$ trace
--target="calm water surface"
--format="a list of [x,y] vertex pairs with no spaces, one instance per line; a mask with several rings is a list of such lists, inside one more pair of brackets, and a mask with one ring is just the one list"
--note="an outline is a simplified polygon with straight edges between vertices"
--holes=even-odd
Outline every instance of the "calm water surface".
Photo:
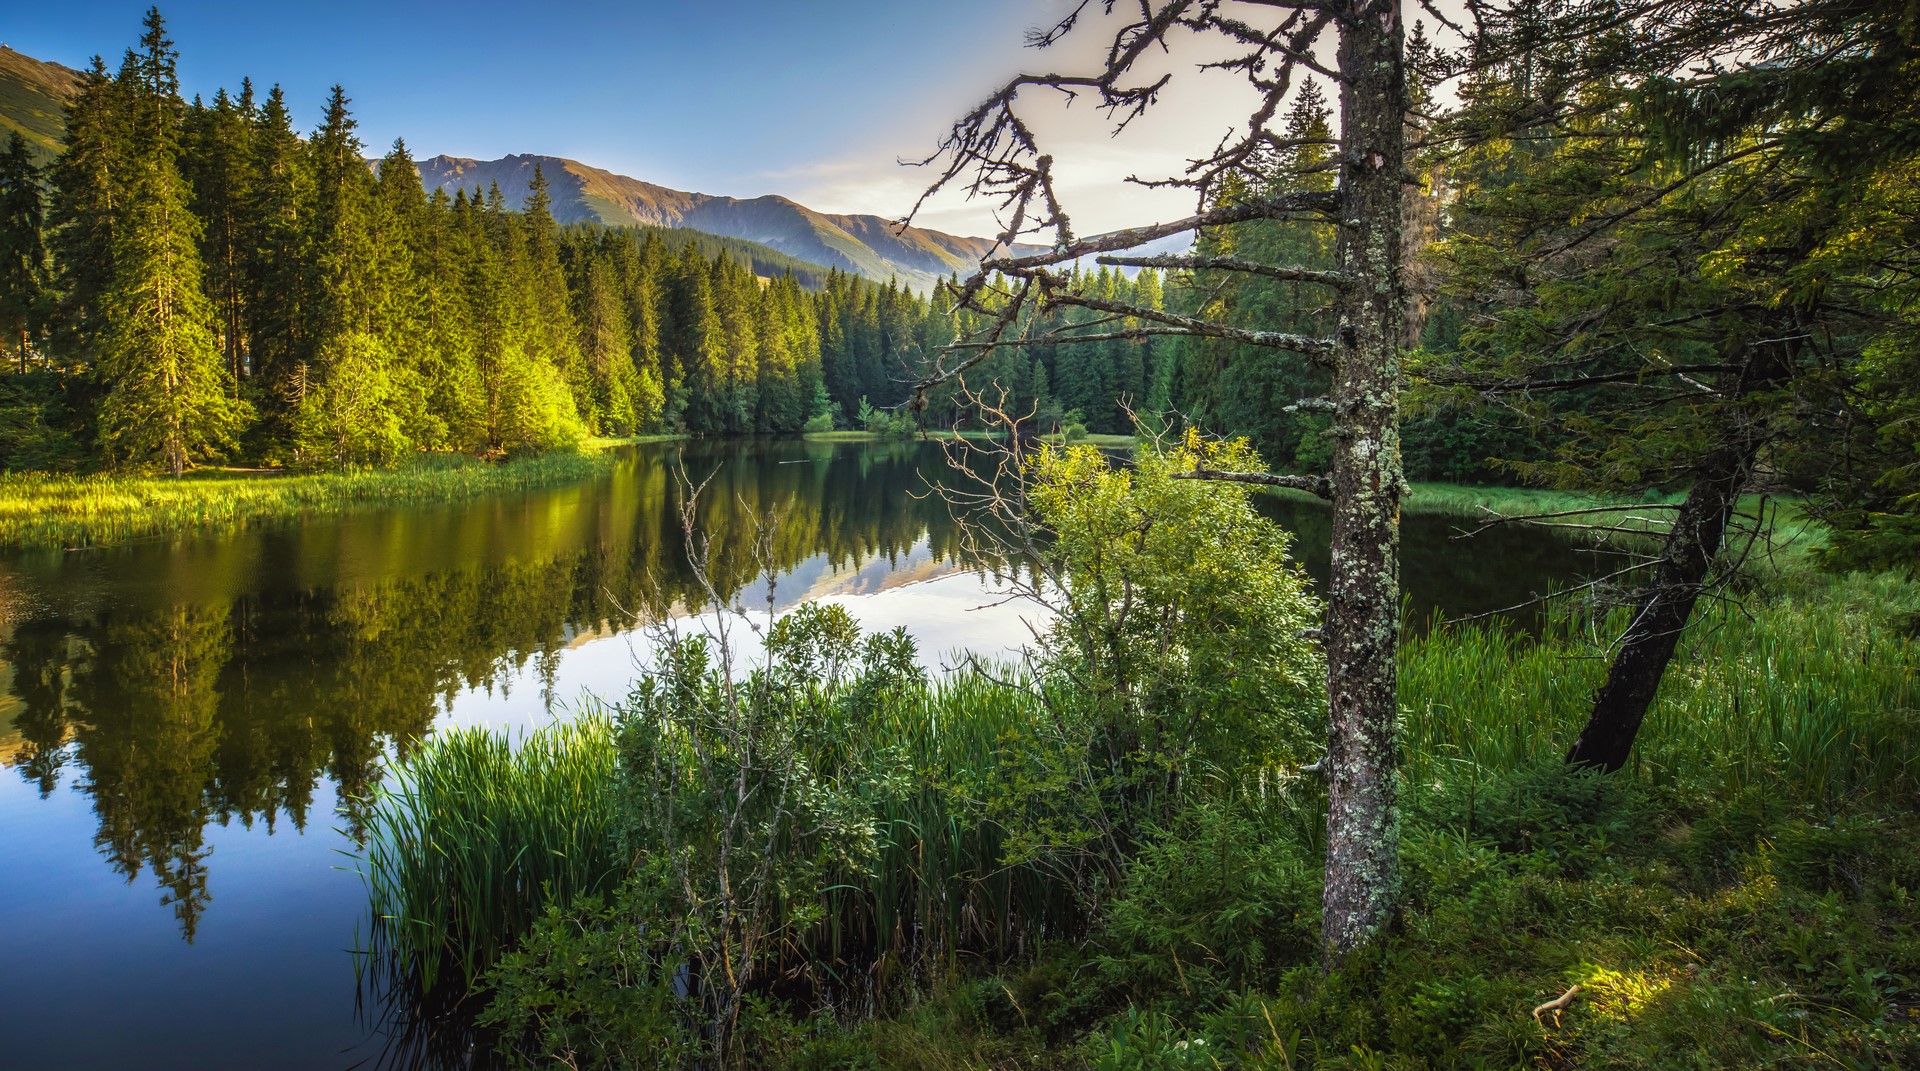
[[[635,447],[606,478],[578,486],[454,507],[376,511],[240,533],[76,553],[43,552],[0,557],[0,911],[11,931],[0,947],[0,1068],[344,1068],[379,1064],[386,1040],[359,1010],[351,949],[365,926],[363,887],[351,869],[358,825],[355,805],[407,742],[452,724],[531,727],[565,715],[584,695],[621,696],[646,648],[633,612],[698,603],[685,563],[673,464],[680,457],[695,481],[714,474],[701,500],[700,527],[713,541],[716,583],[752,607],[767,603],[753,548],[754,517],[775,515],[773,603],[783,608],[811,598],[839,600],[872,629],[905,625],[935,667],[957,652],[1012,653],[1036,610],[999,602],[991,572],[966,560],[947,507],[924,490],[945,471],[934,446],[794,443]],[[1454,520],[1408,517],[1402,563],[1415,615],[1493,611],[1596,568],[1592,556],[1537,532],[1500,531],[1463,543]],[[1325,577],[1328,518],[1312,505],[1272,501],[1267,507],[1293,531],[1308,572]]]

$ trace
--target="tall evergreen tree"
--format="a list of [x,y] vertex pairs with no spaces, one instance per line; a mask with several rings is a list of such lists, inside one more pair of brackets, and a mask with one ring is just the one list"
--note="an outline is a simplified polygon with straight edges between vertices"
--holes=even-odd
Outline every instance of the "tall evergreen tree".
[[158,463],[177,476],[190,462],[233,444],[251,410],[232,396],[214,332],[214,311],[201,288],[200,227],[189,211],[189,192],[176,163],[182,105],[178,96],[174,49],[157,9],[149,10],[138,56],[130,55],[128,89],[135,146],[125,206],[115,231],[110,282],[103,298],[105,325],[99,348],[99,373],[108,386],[99,414],[99,442],[109,464],[141,466]]
[[13,349],[19,371],[26,372],[29,353],[44,321],[48,265],[44,231],[45,213],[41,171],[34,163],[19,132],[11,133],[5,151],[0,153],[0,335]]
[[209,108],[196,104],[188,111],[184,133],[182,168],[193,192],[192,210],[203,225],[202,258],[206,268],[206,289],[217,310],[216,322],[229,375],[237,381],[247,373],[247,269],[251,256],[250,208],[254,153],[252,143],[256,121],[251,81],[245,81],[237,99],[220,90]]
[[294,131],[282,88],[275,84],[254,120],[249,196],[244,206],[248,239],[244,247],[246,334],[250,344],[249,363],[263,419],[255,437],[257,450],[290,437],[291,410],[303,390],[300,371],[310,351],[311,257],[314,178],[308,146]]
[[48,222],[56,272],[55,349],[83,367],[92,364],[102,326],[103,298],[113,279],[114,238],[131,167],[132,139],[124,100],[127,87],[108,75],[102,59],[96,56],[67,107],[64,149],[52,168],[53,195]]

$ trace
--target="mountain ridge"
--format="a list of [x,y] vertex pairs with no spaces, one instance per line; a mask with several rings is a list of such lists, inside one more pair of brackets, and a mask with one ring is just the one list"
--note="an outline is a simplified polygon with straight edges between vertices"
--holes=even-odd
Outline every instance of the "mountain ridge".
[[[793,259],[884,280],[892,278],[923,292],[950,275],[969,273],[996,248],[994,241],[911,226],[897,233],[892,221],[876,215],[822,213],[779,193],[743,198],[676,190],[568,158],[542,154],[512,154],[494,161],[441,155],[416,162],[425,187],[483,192],[497,180],[508,205],[523,205],[536,164],[549,182],[555,218],[563,223],[639,224],[686,230],[756,243]],[[8,131],[20,131],[41,163],[57,154],[63,139],[66,103],[81,84],[83,73],[57,63],[40,60],[0,44],[0,141]]]
[[997,247],[992,239],[960,236],[920,227],[897,229],[892,221],[870,214],[836,214],[817,211],[778,193],[746,198],[683,191],[615,173],[570,158],[541,154],[512,154],[493,161],[439,154],[416,162],[426,188],[483,192],[496,182],[509,206],[525,202],[537,166],[548,183],[554,218],[564,223],[642,224],[684,228],[756,242],[794,257],[880,279],[892,277],[923,291],[953,273],[967,274]]

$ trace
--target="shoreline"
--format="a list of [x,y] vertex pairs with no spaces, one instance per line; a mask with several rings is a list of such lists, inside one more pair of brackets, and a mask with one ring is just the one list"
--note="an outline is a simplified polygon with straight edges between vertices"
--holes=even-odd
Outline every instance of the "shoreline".
[[[0,551],[75,550],[121,545],[137,540],[204,534],[293,518],[313,510],[343,514],[365,506],[392,503],[443,504],[568,484],[605,472],[619,446],[687,440],[684,434],[587,440],[579,449],[525,455],[494,463],[462,454],[423,454],[395,468],[296,474],[274,469],[205,468],[180,477],[96,474],[80,476],[33,473],[0,473]],[[1547,489],[1417,482],[1405,504],[1406,512],[1493,519],[1499,514],[1603,508],[1608,512],[1578,519],[1604,524],[1645,526],[1650,535],[1659,531],[1638,508],[1642,505]],[[880,443],[893,441],[865,429],[803,434],[800,441],[836,443]],[[1119,435],[1091,435],[1072,444],[1112,450],[1131,447],[1137,439]],[[990,438],[989,432],[943,432],[912,441]],[[1311,499],[1307,492],[1268,488],[1270,494]]]
[[206,468],[179,477],[96,474],[80,476],[22,473],[0,474],[0,551],[69,551],[121,545],[138,540],[205,534],[293,518],[313,510],[343,514],[364,506],[394,503],[441,504],[573,483],[606,471],[617,447],[677,439],[681,436],[644,436],[616,439],[592,439],[575,450],[544,452],[493,463],[461,454],[424,454],[394,468],[294,474],[279,470]]

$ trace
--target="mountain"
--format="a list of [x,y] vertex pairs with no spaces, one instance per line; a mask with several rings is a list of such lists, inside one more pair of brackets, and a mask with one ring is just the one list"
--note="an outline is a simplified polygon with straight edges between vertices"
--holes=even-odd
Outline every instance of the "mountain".
[[642,224],[688,229],[755,242],[804,261],[838,267],[877,279],[895,277],[921,291],[954,272],[966,275],[995,247],[991,239],[963,237],[911,226],[898,234],[892,222],[874,215],[827,215],[777,195],[740,199],[674,190],[554,156],[512,155],[491,162],[437,155],[418,164],[426,187],[483,192],[496,181],[508,206],[522,204],[537,165],[548,182],[554,216],[561,222],[596,222],[614,225]]
[[[754,243],[773,252],[756,256],[756,269],[782,270],[781,257],[846,270],[879,280],[894,278],[923,291],[952,273],[967,274],[995,247],[991,239],[963,237],[914,226],[898,233],[890,221],[874,215],[838,215],[819,212],[778,195],[741,199],[674,190],[556,156],[512,155],[488,162],[440,155],[418,164],[428,190],[465,188],[483,193],[497,181],[509,206],[522,205],[537,164],[549,182],[553,213],[560,222],[595,222],[612,225],[647,225],[693,231]],[[38,60],[0,45],[0,140],[7,131],[20,131],[43,163],[57,153],[63,136],[65,103],[79,87],[83,74],[59,64]]]
[[7,132],[19,132],[29,144],[38,160],[43,162],[57,153],[63,136],[66,102],[78,89],[83,76],[80,72],[56,63],[40,61],[0,44],[0,142],[4,141]]

